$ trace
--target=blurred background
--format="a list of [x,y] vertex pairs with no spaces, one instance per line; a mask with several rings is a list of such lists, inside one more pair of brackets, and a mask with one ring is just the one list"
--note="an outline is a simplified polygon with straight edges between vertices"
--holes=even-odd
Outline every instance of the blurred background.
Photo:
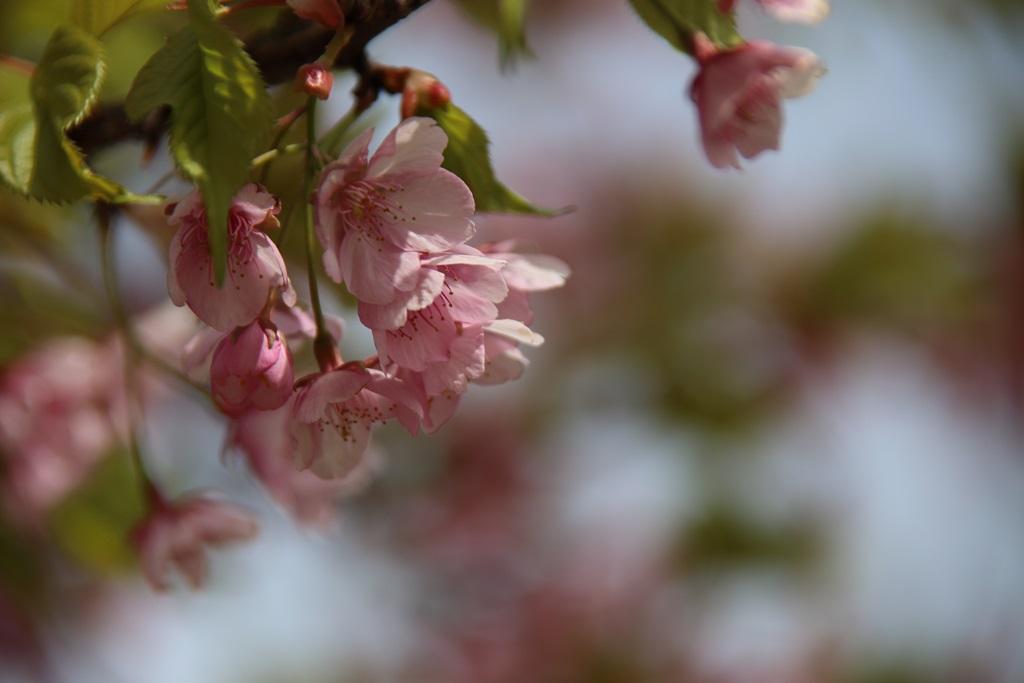
[[[234,456],[222,454],[225,423],[166,380],[148,380],[145,440],[148,469],[168,492],[215,488],[258,512],[263,529],[255,542],[213,554],[208,587],[156,595],[141,581],[123,537],[140,513],[123,450],[107,443],[72,472],[35,472],[4,462],[0,522],[0,682],[358,683],[599,683],[1021,683],[1024,676],[1024,6],[1013,0],[833,0],[832,16],[819,27],[781,26],[740,2],[743,35],[807,47],[822,56],[830,71],[813,95],[787,103],[783,148],[736,173],[717,172],[704,161],[687,89],[694,65],[646,28],[623,0],[533,2],[528,35],[534,57],[501,72],[494,36],[451,0],[436,0],[370,44],[371,58],[434,72],[489,133],[496,168],[504,181],[541,206],[577,208],[559,218],[480,217],[479,242],[515,237],[524,251],[554,253],[574,270],[566,288],[535,297],[536,329],[547,338],[521,382],[472,389],[448,426],[428,438],[380,431],[372,480],[337,503],[325,530],[299,526],[273,503]],[[0,192],[0,362],[5,366],[0,419],[24,423],[3,400],[24,367],[43,364],[57,386],[82,379],[102,363],[75,346],[109,339],[112,323],[101,295],[96,236],[87,212],[34,205]],[[192,331],[187,312],[169,309],[164,278],[168,230],[158,210],[125,218],[118,249],[127,302],[151,348],[173,359]],[[135,71],[179,19],[154,16],[127,23],[109,34],[108,99],[122,98]],[[0,51],[35,59],[66,2],[0,2]],[[93,161],[110,175],[142,191],[171,168],[164,152],[140,172],[141,145],[126,144]],[[339,295],[331,306],[347,319],[346,356],[357,357],[373,344]],[[352,77],[339,74],[322,128],[347,110]],[[367,114],[379,138],[398,120],[393,97]],[[278,164],[269,184],[288,200],[288,164]],[[277,96],[284,112],[295,96],[285,89]]]

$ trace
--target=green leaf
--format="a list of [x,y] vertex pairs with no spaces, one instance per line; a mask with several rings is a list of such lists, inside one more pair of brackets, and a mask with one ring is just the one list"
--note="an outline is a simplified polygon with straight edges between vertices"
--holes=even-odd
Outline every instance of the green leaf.
[[146,511],[144,492],[137,476],[129,453],[125,451],[116,451],[99,463],[86,481],[55,508],[49,518],[49,528],[57,543],[74,558],[85,566],[98,571],[109,572],[134,566],[135,554],[129,542],[130,531],[143,517]]
[[503,69],[511,68],[520,57],[533,57],[527,42],[525,29],[526,17],[530,0],[458,0],[463,10],[474,20],[481,25],[494,31],[497,36],[499,44],[499,60]]
[[555,215],[559,212],[537,207],[504,185],[497,179],[490,160],[488,138],[481,126],[456,105],[450,103],[440,109],[422,108],[416,113],[434,118],[448,137],[448,145],[444,153],[443,167],[461,177],[472,191],[478,212],[518,213],[547,216]]
[[216,22],[212,6],[205,0],[189,0],[190,24],[175,35],[146,64],[139,73],[126,100],[126,108],[130,117],[137,120],[159,106],[168,105],[172,108],[170,141],[172,153],[179,169],[202,190],[209,224],[209,241],[217,283],[222,283],[226,266],[227,218],[233,197],[248,177],[250,161],[257,153],[272,124],[272,111],[261,76],[239,41],[226,29]]
[[97,36],[101,35],[118,23],[144,10],[161,8],[169,4],[167,0],[73,0],[71,7],[71,20],[73,24]]
[[720,12],[717,0],[629,0],[636,12],[650,28],[663,37],[678,49],[692,55],[692,40],[695,33],[702,32],[715,44],[720,47],[731,47],[744,42],[737,30],[733,14]]
[[0,181],[18,193],[49,202],[64,203],[90,196],[106,199],[124,193],[117,184],[94,174],[86,165],[81,153],[65,135],[65,131],[83,118],[96,100],[103,78],[103,50],[94,38],[74,27],[59,27],[53,33],[31,78],[25,76],[19,85],[9,73],[4,80],[5,96],[0,107]]

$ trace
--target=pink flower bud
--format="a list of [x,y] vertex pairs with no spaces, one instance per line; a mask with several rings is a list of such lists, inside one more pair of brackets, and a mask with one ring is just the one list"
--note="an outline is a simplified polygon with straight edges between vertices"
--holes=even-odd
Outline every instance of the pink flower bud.
[[220,342],[214,352],[210,370],[212,393],[219,407],[227,414],[237,416],[249,410],[270,410],[283,406],[292,392],[293,378],[292,359],[283,335],[275,329],[265,327],[262,322],[256,321],[229,334]]
[[325,101],[330,95],[333,84],[333,76],[330,70],[317,63],[302,65],[297,74],[297,87],[300,91]]
[[344,21],[344,17],[337,0],[286,0],[290,8],[300,17],[309,21],[317,22],[331,29],[338,29]]
[[402,93],[401,115],[403,119],[413,116],[420,107],[434,109],[443,107],[451,101],[450,92],[446,86],[433,75],[416,69],[410,71],[406,78]]
[[142,569],[146,578],[156,590],[168,589],[167,575],[170,565],[174,565],[195,589],[201,587],[207,574],[206,546],[217,546],[253,537],[258,531],[257,523],[247,511],[230,504],[199,495],[170,503],[155,500],[155,507],[132,533],[131,540],[140,556]]

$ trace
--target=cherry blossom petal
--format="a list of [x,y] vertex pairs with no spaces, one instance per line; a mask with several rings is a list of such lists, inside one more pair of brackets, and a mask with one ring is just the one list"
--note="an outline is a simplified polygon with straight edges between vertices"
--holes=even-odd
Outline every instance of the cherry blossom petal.
[[344,367],[320,375],[309,384],[298,390],[293,409],[294,417],[305,423],[313,423],[320,419],[330,403],[340,402],[352,398],[370,381],[371,377],[364,369],[353,367]]
[[439,168],[443,160],[443,152],[448,142],[447,136],[434,120],[426,117],[412,117],[404,120],[385,137],[369,164],[367,175],[372,178],[378,178],[390,174],[406,174],[433,171]]
[[419,281],[416,286],[407,292],[397,291],[394,300],[388,304],[377,305],[360,301],[358,309],[360,319],[368,328],[380,330],[396,329],[406,324],[409,312],[421,310],[432,304],[441,293],[445,278],[443,273],[434,269],[423,268],[419,270]]
[[[411,289],[418,280],[419,258],[415,253],[401,250],[382,242],[372,242],[360,233],[349,233],[342,240],[338,260],[338,267],[346,285],[352,294],[361,301],[373,304],[388,304],[394,299],[397,289]],[[325,269],[328,262],[325,254]]]
[[408,250],[430,252],[442,251],[467,240],[475,233],[475,227],[471,219],[475,211],[473,195],[464,182],[456,175],[442,168],[436,168],[432,172],[409,177],[397,188],[386,194],[393,218],[386,228],[386,233],[395,245]]

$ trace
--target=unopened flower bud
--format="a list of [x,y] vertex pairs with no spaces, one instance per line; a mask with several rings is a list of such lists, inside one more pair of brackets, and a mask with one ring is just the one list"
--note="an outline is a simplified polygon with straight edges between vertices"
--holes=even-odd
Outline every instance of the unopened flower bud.
[[237,416],[251,409],[268,410],[278,408],[286,402],[291,393],[293,381],[292,359],[283,336],[276,329],[268,329],[258,320],[247,326],[238,328],[221,341],[214,352],[210,372],[212,393],[218,405],[226,414]]
[[415,115],[419,108],[437,109],[446,106],[451,100],[450,91],[437,77],[427,72],[416,70],[411,70],[405,82],[402,92],[401,117],[407,118]]
[[330,70],[317,63],[302,65],[297,74],[297,87],[300,91],[325,101],[330,95],[333,84],[333,76]]

